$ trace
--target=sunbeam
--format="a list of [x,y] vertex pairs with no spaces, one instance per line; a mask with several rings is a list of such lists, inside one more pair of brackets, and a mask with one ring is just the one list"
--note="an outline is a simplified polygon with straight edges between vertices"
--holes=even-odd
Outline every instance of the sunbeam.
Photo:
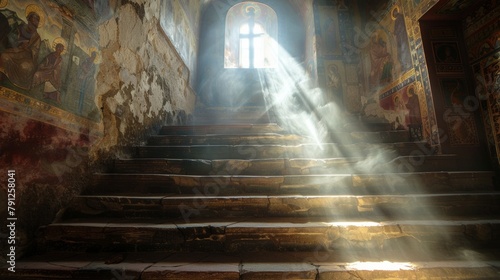
[[[303,157],[323,159],[325,163],[332,159],[332,153],[352,160],[340,170],[336,165],[332,165],[322,172],[328,174],[347,174],[353,176],[361,174],[368,177],[380,174],[382,181],[378,180],[377,188],[372,188],[373,196],[357,196],[358,213],[369,216],[368,220],[360,222],[344,222],[341,215],[331,217],[336,221],[331,223],[331,227],[339,227],[340,232],[345,231],[353,225],[371,228],[373,232],[358,233],[360,239],[345,240],[347,246],[359,248],[358,241],[368,241],[372,246],[364,246],[363,251],[368,250],[370,255],[381,259],[376,262],[355,262],[349,264],[349,269],[362,270],[380,269],[385,270],[413,270],[416,266],[407,262],[393,262],[394,258],[389,255],[378,255],[377,250],[382,247],[388,248],[398,256],[410,260],[416,260],[437,255],[436,252],[428,251],[422,243],[421,236],[434,235],[436,246],[440,246],[446,251],[454,251],[465,259],[458,248],[453,248],[455,223],[443,221],[439,212],[433,210],[432,201],[446,196],[427,196],[420,180],[412,178],[411,184],[409,174],[400,172],[404,170],[409,172],[418,171],[422,163],[412,157],[401,157],[395,146],[385,145],[383,140],[371,139],[365,127],[359,125],[354,116],[344,111],[310,80],[301,63],[294,60],[277,42],[273,41],[272,49],[276,60],[275,68],[257,68],[259,80],[267,111],[272,112],[280,126],[289,131],[303,136],[316,147],[305,152]],[[327,190],[329,194],[345,194],[346,188],[349,196],[355,195],[355,190],[342,180],[328,183],[333,186]],[[423,220],[439,220],[434,224],[412,220],[408,223],[402,222],[384,223],[395,218],[400,220],[409,215],[416,216]],[[442,231],[426,233],[426,229],[441,224]],[[362,258],[362,254],[353,253],[348,250],[344,253],[355,259]],[[315,184],[316,177],[311,177],[309,184]],[[330,244],[333,248],[338,249],[339,244]],[[420,193],[424,194],[408,196],[404,194]],[[411,228],[416,224],[419,229]],[[406,201],[402,206],[400,201]],[[325,184],[321,182],[315,185]]]

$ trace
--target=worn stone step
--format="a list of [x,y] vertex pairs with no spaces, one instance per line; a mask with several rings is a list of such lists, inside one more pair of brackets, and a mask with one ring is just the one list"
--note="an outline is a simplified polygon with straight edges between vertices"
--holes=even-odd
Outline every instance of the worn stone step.
[[241,219],[213,220],[170,220],[162,219],[137,221],[96,219],[78,220],[54,223],[42,229],[39,244],[49,250],[74,250],[87,251],[91,249],[97,251],[200,251],[223,252],[314,251],[342,250],[354,252],[377,251],[381,254],[386,250],[405,249],[407,253],[430,254],[438,248],[450,252],[468,249],[480,248],[486,244],[491,248],[500,246],[500,241],[496,238],[500,233],[500,219],[408,220],[391,220],[387,221],[319,219],[283,218]]
[[[196,145],[207,144],[227,144],[231,145],[240,144],[288,144],[317,143],[314,138],[304,135],[291,134],[278,127],[258,127],[250,126],[236,126],[233,130],[224,126],[194,127],[164,127],[157,136],[151,136],[148,140],[148,144],[153,145],[185,145],[192,144]],[[409,142],[409,137],[407,131],[356,131],[352,132],[346,131],[340,131],[328,136],[330,141],[326,142],[350,144],[351,143],[402,143]],[[433,153],[430,149],[424,148],[426,154]]]
[[237,135],[241,134],[245,135],[251,134],[274,133],[281,133],[285,130],[276,123],[264,123],[262,124],[225,124],[217,125],[219,124],[206,125],[168,126],[164,126],[160,129],[159,134],[162,135],[208,135],[212,134],[217,135]]
[[306,137],[299,136],[294,134],[266,133],[262,133],[258,134],[228,134],[224,135],[216,134],[188,135],[158,135],[149,137],[147,141],[148,145],[271,145],[294,145],[309,142]]
[[[35,255],[17,262],[16,272],[12,273],[4,269],[0,271],[1,279],[109,279],[126,280],[143,279],[154,280],[158,279],[188,280],[199,279],[222,280],[260,280],[307,279],[311,280],[342,279],[373,279],[475,279],[499,279],[500,275],[496,252],[485,253],[470,251],[468,257],[462,254],[440,258],[416,259],[408,254],[398,259],[392,254],[385,257],[365,255],[350,255],[339,252],[329,252],[321,254],[317,252],[276,252],[235,254],[211,252],[181,252],[177,253],[155,252],[140,253],[134,252],[112,253],[53,252],[41,255]],[[438,251],[434,255],[443,256]]]
[[405,143],[372,144],[368,143],[346,144],[329,143],[317,144],[282,145],[262,144],[222,145],[194,145],[142,146],[135,147],[133,153],[134,157],[145,158],[186,158],[209,159],[246,159],[279,158],[318,158],[363,156],[364,157],[380,157],[393,158],[397,156],[404,155],[408,156],[420,152],[430,154],[430,150],[425,143],[419,142],[409,142]]
[[401,156],[389,161],[383,157],[366,158],[358,157],[319,158],[292,158],[256,159],[217,159],[213,160],[203,159],[164,159],[154,158],[128,159],[114,160],[114,172],[121,173],[149,173],[202,175],[206,174],[215,175],[287,175],[320,174],[361,173],[390,172],[417,172],[440,171],[452,171],[457,170],[457,157],[453,155],[419,155],[417,156]]
[[131,195],[160,194],[182,194],[227,195],[296,193],[301,194],[394,194],[460,192],[467,191],[490,191],[494,189],[493,179],[495,173],[484,171],[441,172],[388,173],[370,174],[338,174],[304,175],[261,176],[227,175],[184,175],[162,174],[118,174],[114,173],[102,174],[95,174],[93,183],[86,189],[85,194],[93,195],[100,194]]
[[490,216],[500,213],[500,193],[456,193],[452,194],[423,194],[401,195],[294,195],[212,196],[201,195],[193,196],[174,195],[170,196],[77,196],[66,210],[65,217],[122,217],[129,218],[162,217],[194,218],[203,217],[250,217],[254,216],[295,217],[318,217],[325,216],[335,218],[361,217],[374,218],[403,218],[422,219],[431,217],[479,215]]
[[275,121],[274,113],[267,108],[260,106],[238,106],[236,107],[219,107],[197,108],[193,117],[192,123],[193,125],[208,124],[232,124],[236,123],[245,124],[257,124]]
[[408,131],[404,130],[393,130],[389,131],[342,131],[330,132],[327,137],[331,142],[348,143],[385,143],[410,142],[410,136]]

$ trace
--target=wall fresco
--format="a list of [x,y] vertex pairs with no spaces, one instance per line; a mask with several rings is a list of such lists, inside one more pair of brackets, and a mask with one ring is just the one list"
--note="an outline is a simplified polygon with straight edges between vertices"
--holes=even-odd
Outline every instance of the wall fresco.
[[318,47],[320,55],[326,55],[330,54],[337,55],[341,54],[341,46],[339,24],[338,8],[334,6],[323,6],[318,9],[318,20],[319,24],[318,33],[322,35],[319,38]]
[[483,115],[483,121],[489,147],[490,157],[500,163],[499,153],[500,149],[500,8],[495,1],[486,1],[484,5],[478,7],[475,12],[465,19],[463,23],[465,31],[465,40],[469,57],[468,58],[472,66],[474,76],[475,88],[475,94],[480,103],[480,107]]
[[200,0],[190,0],[186,1],[174,0],[161,1],[161,12],[160,25],[176,49],[191,73],[190,82],[194,82],[197,58],[198,42],[198,32],[199,18],[201,10]]
[[303,59],[301,62],[306,71],[306,73],[313,84],[317,85],[317,43],[317,39],[315,27],[313,8],[313,0],[292,0],[291,2],[296,8],[300,13],[304,22],[305,30],[305,38],[304,42],[309,42],[305,43]]
[[382,19],[378,22],[378,26],[370,36],[369,41],[363,55],[364,57],[365,73],[368,73],[366,87],[373,91],[380,91],[387,87],[387,85],[393,83],[397,77],[403,76],[412,69],[413,64],[411,58],[409,46],[409,38],[407,32],[406,18],[403,14],[399,5],[393,5],[392,8],[386,10],[385,15],[380,17]]
[[[361,58],[361,65],[363,76],[362,85],[364,93],[361,98],[363,116],[383,122],[390,122],[394,128],[410,130],[416,121],[416,117],[420,116],[421,138],[426,139],[434,146],[439,145],[439,136],[429,80],[418,21],[421,16],[436,4],[437,0],[423,0],[407,1],[393,0],[368,10],[360,5],[359,9],[361,15],[357,20],[360,26],[356,28],[355,41],[359,41],[357,49]],[[400,105],[399,114],[392,103],[397,99],[404,104],[407,100],[407,92],[410,88],[415,91],[418,101],[412,101],[413,105],[419,103],[419,114],[413,112],[411,118],[408,109]],[[406,112],[404,116],[401,112]]]
[[359,112],[360,108],[359,102],[362,91],[359,85],[357,61],[359,60],[357,54],[349,51],[353,49],[346,47],[354,45],[353,40],[353,13],[355,6],[354,2],[336,1],[332,2],[328,1],[316,1],[314,6],[316,43],[314,44],[317,69],[317,73],[318,85],[323,88],[327,95],[328,100],[336,103],[339,107],[344,108],[346,112],[353,113]]
[[[4,76],[0,86],[0,170],[15,169],[19,177],[16,193],[16,204],[19,208],[19,226],[16,230],[20,257],[33,241],[37,228],[53,221],[57,212],[65,207],[70,200],[82,191],[97,170],[106,170],[111,160],[127,153],[120,147],[138,145],[164,125],[186,123],[193,112],[196,97],[183,70],[187,69],[178,52],[168,41],[159,24],[161,1],[82,1],[62,0],[52,1],[0,0],[0,25],[1,65],[10,65],[1,69]],[[38,27],[34,28],[39,17],[27,16],[26,9],[40,15]],[[6,196],[6,187],[0,185],[0,200]],[[11,66],[14,59],[22,61],[21,65]],[[114,3],[111,10],[104,8],[103,3],[109,4]],[[0,211],[0,218],[6,219],[6,211]],[[22,37],[16,36],[15,30],[21,30]],[[0,235],[5,235],[5,229],[0,229]],[[18,44],[17,38],[27,39]],[[33,47],[30,52],[26,51],[28,46]]]
[[97,123],[100,119],[100,113],[94,102],[95,75],[98,69],[99,57],[97,41],[92,33],[88,30],[89,26],[84,26],[80,23],[88,16],[82,16],[77,13],[89,13],[90,9],[85,5],[78,6],[79,11],[66,10],[50,1],[5,1],[0,10],[0,22],[5,22],[0,35],[0,86],[7,88],[30,99],[41,101],[48,107],[53,107]]
[[469,8],[478,1],[474,0],[450,0],[437,12],[440,14],[450,14],[460,12]]

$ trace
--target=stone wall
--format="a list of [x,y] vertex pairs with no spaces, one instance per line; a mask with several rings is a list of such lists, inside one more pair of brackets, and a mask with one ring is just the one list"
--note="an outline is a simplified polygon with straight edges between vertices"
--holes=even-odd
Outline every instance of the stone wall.
[[[28,65],[33,69],[23,74],[29,83],[17,83],[15,76],[4,69],[0,87],[0,201],[5,204],[0,207],[0,219],[5,222],[9,216],[16,218],[16,252],[19,257],[31,247],[37,228],[53,221],[75,195],[80,194],[91,180],[93,172],[106,171],[112,159],[127,156],[121,147],[143,143],[147,136],[156,133],[160,126],[185,123],[193,113],[196,96],[189,83],[189,73],[196,70],[186,64],[160,25],[161,1],[110,1],[105,5],[92,1],[2,1],[0,24],[6,24],[13,30],[28,23],[28,11],[35,11],[41,17],[37,32],[39,37],[36,55]],[[8,170],[15,170],[15,213],[6,212]],[[7,34],[0,32],[2,61],[4,65],[13,55],[3,55],[17,46],[11,33]],[[41,65],[48,65],[45,59],[53,52],[52,75],[42,75]],[[65,51],[57,53],[56,43],[62,43]],[[4,247],[10,244],[1,242],[0,251],[5,252]],[[7,230],[4,225],[0,231],[3,236]]]
[[194,111],[195,96],[189,83],[188,69],[161,29],[159,22],[160,1],[144,1],[144,4],[125,4],[117,9],[116,16],[103,23],[99,26],[99,33],[100,37],[99,46],[102,51],[102,63],[97,78],[96,102],[101,109],[105,120],[104,125],[104,134],[102,139],[93,151],[105,150],[118,145],[126,145],[140,141],[146,128],[155,127],[167,122],[174,123],[182,123]]

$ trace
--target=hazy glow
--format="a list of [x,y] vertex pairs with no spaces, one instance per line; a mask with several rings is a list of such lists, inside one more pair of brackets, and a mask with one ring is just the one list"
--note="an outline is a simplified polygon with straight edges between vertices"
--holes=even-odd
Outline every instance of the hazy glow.
[[[287,131],[304,136],[308,141],[305,153],[301,155],[307,163],[308,158],[316,158],[312,166],[319,160],[328,165],[333,152],[340,158],[346,159],[338,170],[335,163],[321,171],[330,176],[324,178],[312,172],[309,182],[302,182],[306,186],[317,186],[321,193],[321,187],[327,185],[324,191],[325,195],[343,195],[349,198],[354,195],[345,192],[353,187],[339,176],[337,180],[331,175],[359,175],[376,174],[369,183],[373,196],[356,196],[359,213],[373,215],[373,221],[367,220],[350,222],[338,221],[324,222],[333,227],[346,228],[359,226],[376,228],[388,226],[401,227],[399,232],[394,233],[386,232],[376,236],[369,229],[350,232],[350,239],[343,240],[345,246],[352,246],[358,249],[362,247],[365,251],[347,250],[343,253],[340,246],[334,242],[329,244],[329,237],[325,236],[324,252],[325,260],[329,256],[337,256],[339,252],[353,260],[363,260],[368,255],[381,262],[353,262],[346,265],[348,270],[384,270],[391,271],[416,269],[416,262],[391,262],[393,257],[397,260],[418,261],[425,257],[451,253],[449,252],[429,251],[427,245],[422,246],[418,236],[412,236],[411,225],[419,226],[418,221],[397,221],[392,218],[394,203],[393,199],[397,198],[396,204],[406,199],[409,203],[418,203],[422,207],[415,207],[422,218],[421,227],[434,222],[446,227],[437,214],[432,212],[431,207],[426,208],[426,196],[421,193],[418,178],[411,178],[412,174],[411,164],[403,166],[400,162],[394,160],[397,154],[391,147],[382,148],[369,143],[378,143],[365,138],[356,126],[351,115],[339,107],[327,94],[313,84],[303,66],[303,62],[297,61],[273,40],[269,39],[270,44],[263,48],[257,43],[255,57],[274,57],[276,62],[275,68],[266,68],[256,69],[267,112],[274,117],[277,123]],[[461,250],[457,248],[455,256],[463,260],[478,259],[474,252]],[[442,232],[435,233],[435,238],[445,244],[452,239],[448,228],[443,228]],[[380,255],[380,250],[386,240],[399,255],[395,256]],[[353,143],[357,136],[362,141],[360,145]],[[401,209],[402,217],[411,210]],[[378,194],[377,184],[384,188]],[[353,131],[358,131],[358,135],[348,134]],[[386,216],[390,222],[382,222]],[[391,189],[396,195],[390,195]],[[356,234],[361,236],[358,241]]]
[[370,221],[363,221],[359,222],[333,222],[327,223],[328,225],[345,227],[352,226],[366,226],[364,227],[380,226],[381,224],[381,223]]
[[358,262],[350,263],[345,266],[347,270],[366,270],[370,271],[383,270],[390,271],[409,270],[413,270],[417,267],[413,264],[408,262],[397,262],[383,261],[381,262]]
[[253,65],[254,63],[254,68],[265,68],[274,67],[275,61],[272,55],[274,53],[272,49],[275,44],[273,44],[271,39],[260,24],[255,24],[253,30],[252,34],[250,34],[250,28],[248,24],[243,24],[240,29],[240,39],[239,60],[241,68],[250,68],[250,40],[249,36],[251,35],[253,40],[254,56]]
[[259,77],[268,110],[272,110],[281,125],[293,132],[310,137],[312,141],[318,144],[325,142],[327,136],[327,132],[332,129],[336,129],[345,117],[341,113],[336,104],[325,99],[322,91],[318,88],[314,88],[302,65],[289,55],[281,46],[271,39],[271,56],[277,60],[275,68],[269,69],[259,69]]

